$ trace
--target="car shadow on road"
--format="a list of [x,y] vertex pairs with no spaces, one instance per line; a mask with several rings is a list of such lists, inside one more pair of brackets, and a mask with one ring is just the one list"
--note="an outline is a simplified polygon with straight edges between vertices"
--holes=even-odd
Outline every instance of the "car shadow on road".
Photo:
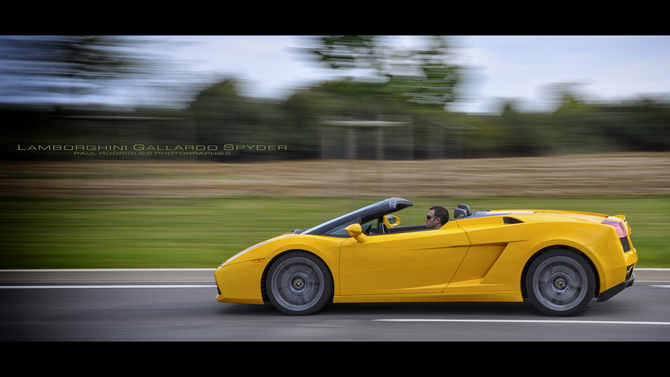
[[538,313],[530,304],[524,303],[366,303],[364,304],[333,304],[324,309],[321,313],[334,315],[341,314],[401,315],[432,315],[436,314],[443,315],[485,315],[490,314],[499,315],[503,314],[516,315],[538,315]]
[[[421,315],[458,315],[481,316],[493,315],[523,316],[543,316],[528,303],[367,303],[343,304],[339,303],[329,305],[312,316],[320,316],[360,315],[371,316],[377,316],[400,315],[404,316]],[[286,316],[270,305],[254,305],[226,304],[220,310],[221,314],[255,316]]]

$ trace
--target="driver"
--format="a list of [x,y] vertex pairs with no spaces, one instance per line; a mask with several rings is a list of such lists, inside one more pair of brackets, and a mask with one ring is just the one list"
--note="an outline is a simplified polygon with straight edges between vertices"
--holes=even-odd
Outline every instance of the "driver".
[[427,216],[426,217],[426,224],[427,228],[432,229],[438,229],[448,222],[449,218],[449,214],[446,208],[442,206],[435,206],[430,208]]

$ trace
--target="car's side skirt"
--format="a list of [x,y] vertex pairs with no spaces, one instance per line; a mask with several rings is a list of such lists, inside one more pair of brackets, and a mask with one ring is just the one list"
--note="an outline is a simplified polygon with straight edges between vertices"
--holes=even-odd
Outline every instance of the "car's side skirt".
[[423,294],[401,295],[364,295],[342,296],[336,296],[332,299],[334,303],[380,303],[403,302],[523,302],[524,300],[520,291],[499,291],[497,292],[491,292],[475,293],[471,292],[454,294]]

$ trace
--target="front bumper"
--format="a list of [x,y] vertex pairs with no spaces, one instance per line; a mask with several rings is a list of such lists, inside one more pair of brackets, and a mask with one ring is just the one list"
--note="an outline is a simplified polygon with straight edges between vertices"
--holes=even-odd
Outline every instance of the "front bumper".
[[250,261],[219,267],[215,272],[215,278],[218,294],[215,299],[219,302],[245,304],[264,304],[260,288],[263,269],[263,264]]

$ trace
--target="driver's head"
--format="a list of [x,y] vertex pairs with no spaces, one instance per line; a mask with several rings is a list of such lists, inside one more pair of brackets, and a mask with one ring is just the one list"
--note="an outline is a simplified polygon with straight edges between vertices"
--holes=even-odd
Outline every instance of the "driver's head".
[[426,218],[426,226],[431,229],[438,229],[448,222],[449,216],[448,211],[442,206],[435,206],[430,208],[428,214]]

